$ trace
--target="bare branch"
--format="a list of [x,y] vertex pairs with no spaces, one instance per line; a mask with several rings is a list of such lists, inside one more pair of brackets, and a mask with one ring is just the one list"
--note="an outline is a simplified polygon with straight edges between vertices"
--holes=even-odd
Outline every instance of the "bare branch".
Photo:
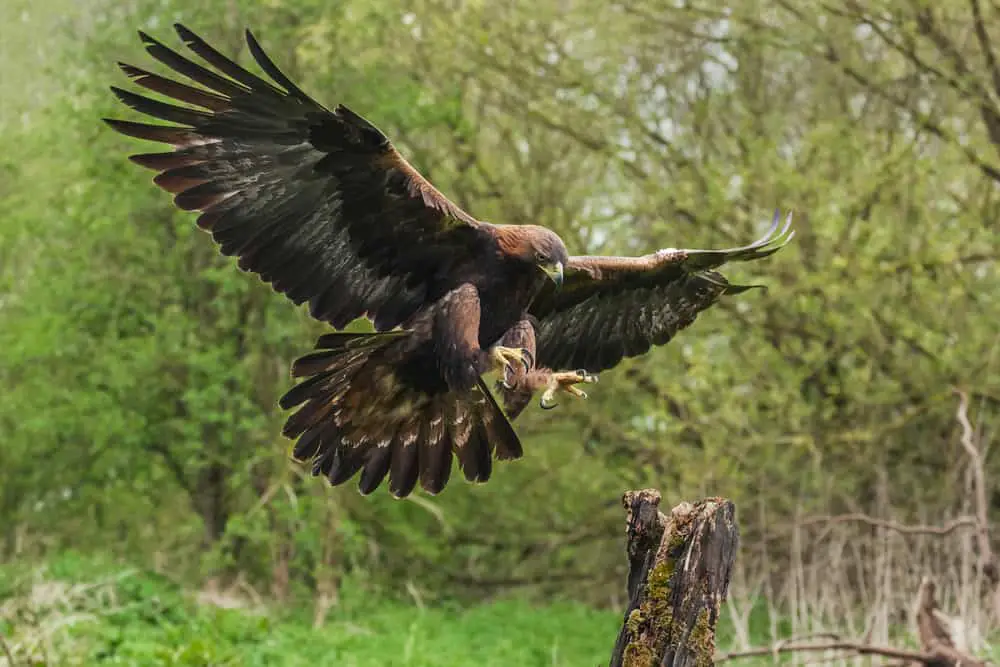
[[823,516],[813,516],[800,521],[799,526],[806,526],[820,524],[827,526],[832,524],[856,522],[887,529],[901,534],[914,535],[947,535],[962,527],[974,527],[978,525],[976,518],[964,516],[953,519],[940,526],[922,525],[906,525],[893,521],[874,517],[861,513],[850,513],[841,515]]
[[10,667],[15,667],[17,663],[16,663],[13,655],[8,645],[4,639],[2,635],[0,635],[0,648],[2,648]]
[[979,0],[970,0],[971,8],[973,16],[975,32],[982,51],[985,63],[989,71],[993,85],[997,94],[1000,95],[1000,65],[994,52],[992,42],[986,28],[986,23]]
[[742,651],[720,654],[716,654],[714,662],[718,663],[738,659],[797,652],[847,651],[861,655],[878,655],[930,665],[939,663],[940,657],[933,654],[863,643],[854,641],[839,640],[835,641],[803,644],[779,642],[771,646],[754,648]]
[[982,455],[975,443],[975,433],[968,417],[968,393],[956,388],[954,392],[959,396],[959,404],[956,411],[956,418],[962,429],[960,440],[962,446],[969,458],[972,469],[977,527],[977,541],[979,552],[980,572],[986,575],[992,584],[996,585],[1000,579],[994,560],[989,537],[988,510],[989,506]]

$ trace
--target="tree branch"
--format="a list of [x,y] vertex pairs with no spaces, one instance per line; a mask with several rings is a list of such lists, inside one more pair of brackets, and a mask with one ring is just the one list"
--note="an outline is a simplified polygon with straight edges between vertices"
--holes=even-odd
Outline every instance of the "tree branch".
[[859,513],[849,513],[840,515],[826,516],[814,516],[800,521],[798,525],[803,526],[822,524],[828,526],[832,524],[854,522],[863,523],[873,526],[887,529],[897,533],[915,535],[924,534],[945,536],[962,527],[974,527],[978,525],[977,520],[973,517],[964,516],[953,519],[940,526],[922,525],[906,525],[894,521],[882,519]]
[[956,388],[953,392],[959,396],[959,404],[956,411],[956,418],[962,430],[960,441],[962,446],[969,458],[973,476],[974,497],[977,527],[977,539],[980,563],[980,573],[985,575],[994,586],[1000,581],[1000,575],[995,564],[989,537],[988,502],[983,458],[974,441],[975,433],[968,417],[968,395],[963,391]]
[[971,9],[973,16],[973,20],[974,30],[981,49],[983,53],[984,61],[989,72],[996,94],[1000,95],[1000,65],[994,52],[992,42],[986,28],[986,23],[979,0],[970,0]]
[[832,651],[848,651],[862,655],[878,655],[930,665],[939,664],[938,656],[928,653],[874,645],[854,641],[838,640],[834,641],[802,644],[779,642],[771,646],[754,648],[743,651],[716,654],[714,661],[716,663],[745,658],[775,655],[782,653]]
[[9,667],[16,667],[16,663],[13,655],[7,643],[4,639],[2,635],[0,635],[0,648],[2,648],[5,656],[9,664]]

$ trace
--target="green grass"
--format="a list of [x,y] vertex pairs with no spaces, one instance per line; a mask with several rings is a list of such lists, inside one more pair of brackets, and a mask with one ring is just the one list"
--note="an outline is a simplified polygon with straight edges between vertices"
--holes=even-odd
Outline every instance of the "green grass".
[[[514,599],[463,609],[448,607],[426,608],[364,594],[363,587],[346,584],[342,604],[332,609],[323,628],[313,629],[310,606],[228,609],[198,601],[198,597],[162,575],[68,554],[44,564],[24,563],[0,566],[0,636],[18,664],[40,667],[73,665],[212,666],[225,665],[282,667],[324,665],[343,667],[505,667],[606,666],[621,621],[620,614],[571,604],[532,605]],[[769,644],[766,612],[752,614],[750,629],[756,645]],[[720,649],[729,645],[732,631],[725,614],[718,627]],[[747,667],[773,662],[767,657],[738,663]],[[905,630],[896,645],[913,647]],[[8,665],[0,646],[0,666]],[[779,662],[786,664],[793,658],[784,654]]]
[[590,666],[606,664],[621,620],[616,612],[597,612],[577,605],[561,604],[539,607],[516,601],[495,602],[468,609],[423,609],[399,602],[359,600],[332,610],[323,628],[313,629],[307,611],[264,613],[199,604],[178,586],[158,575],[119,568],[95,567],[68,557],[42,568],[10,567],[0,570],[0,632],[20,664],[47,665],[216,665],[275,666],[336,665],[340,667],[445,667],[474,664],[481,666]]

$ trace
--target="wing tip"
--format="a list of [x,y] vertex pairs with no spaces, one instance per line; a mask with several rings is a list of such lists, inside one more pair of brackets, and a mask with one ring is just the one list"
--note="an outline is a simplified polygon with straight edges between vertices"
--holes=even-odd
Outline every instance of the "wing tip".
[[135,79],[147,73],[142,69],[123,61],[118,61],[116,64],[121,71],[130,79]]
[[180,22],[176,22],[171,25],[175,32],[184,42],[193,41],[199,41],[200,39],[193,31]]
[[722,294],[726,296],[732,296],[755,290],[760,290],[766,293],[769,292],[769,286],[765,284],[749,284],[745,285],[729,284],[723,290]]
[[121,119],[115,118],[104,117],[100,119],[112,129],[119,133],[134,137],[136,136],[135,132],[141,130],[141,124]]
[[110,91],[114,94],[117,99],[128,106],[132,106],[128,101],[134,94],[115,85],[110,85],[109,87]]

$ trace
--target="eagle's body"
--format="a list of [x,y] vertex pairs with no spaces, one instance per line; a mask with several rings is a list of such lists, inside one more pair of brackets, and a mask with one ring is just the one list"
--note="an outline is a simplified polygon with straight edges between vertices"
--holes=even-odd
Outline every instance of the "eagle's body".
[[[714,270],[728,261],[747,261],[771,255],[792,237],[787,225],[778,231],[778,218],[768,235],[751,246],[718,251],[664,250],[641,257],[571,257],[557,234],[535,225],[496,225],[477,220],[449,200],[417,172],[374,125],[341,105],[330,111],[305,94],[279,70],[247,32],[250,53],[277,86],[249,73],[182,26],[175,26],[184,41],[214,72],[140,33],[151,56],[201,86],[186,85],[126,64],[121,67],[137,84],[191,106],[177,106],[113,88],[120,99],[138,111],[179,125],[168,126],[108,120],[119,133],[172,145],[172,151],[131,156],[133,161],[158,172],[154,182],[173,194],[180,209],[201,211],[198,221],[225,253],[297,304],[308,303],[311,315],[339,330],[362,315],[373,321],[374,334],[331,333],[320,337],[313,352],[295,361],[292,374],[303,379],[280,400],[284,408],[299,407],[286,421],[283,434],[296,439],[295,458],[313,461],[313,471],[340,485],[360,472],[359,489],[368,494],[387,477],[393,495],[407,496],[417,483],[434,494],[447,484],[454,454],[468,480],[488,480],[494,459],[519,458],[523,451],[511,424],[540,388],[547,408],[558,389],[583,396],[573,385],[597,380],[593,374],[666,342],[724,295],[745,291]],[[481,377],[492,369],[501,372],[505,416]]]

